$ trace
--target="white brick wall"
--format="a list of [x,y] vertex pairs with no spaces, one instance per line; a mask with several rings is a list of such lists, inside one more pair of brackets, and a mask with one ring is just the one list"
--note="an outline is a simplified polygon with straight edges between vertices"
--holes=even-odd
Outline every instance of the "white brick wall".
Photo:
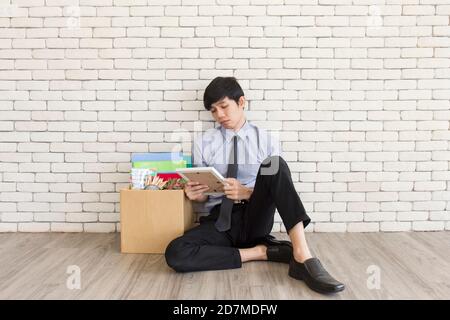
[[[278,131],[297,191],[313,220],[307,232],[358,232],[450,230],[450,6],[448,0],[346,0],[32,0],[1,0],[0,5],[0,232],[112,232],[120,230],[118,191],[127,184],[131,152],[167,151],[181,143],[171,135],[176,129],[192,130],[196,121],[203,121],[203,129],[213,127],[210,114],[203,109],[201,100],[204,88],[217,75],[234,75],[240,80],[249,100],[247,115],[256,125]],[[286,231],[277,213],[273,231]],[[181,146],[190,151],[188,143]]]

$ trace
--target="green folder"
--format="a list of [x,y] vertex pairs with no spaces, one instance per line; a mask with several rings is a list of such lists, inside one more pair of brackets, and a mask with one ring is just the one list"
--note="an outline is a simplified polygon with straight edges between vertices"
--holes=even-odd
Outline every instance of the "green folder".
[[188,168],[191,167],[192,167],[192,157],[189,155],[183,155],[183,159],[187,161],[186,162]]
[[187,166],[187,160],[183,159],[184,160],[172,161],[141,161],[133,162],[132,165],[133,168],[145,168],[149,169],[156,168],[156,171],[161,173],[164,172],[172,172],[176,171],[177,168],[186,168]]

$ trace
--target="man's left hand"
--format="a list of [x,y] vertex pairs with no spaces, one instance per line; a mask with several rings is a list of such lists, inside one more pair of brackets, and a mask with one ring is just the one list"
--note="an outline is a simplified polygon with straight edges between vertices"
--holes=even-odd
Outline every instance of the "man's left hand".
[[241,184],[237,179],[233,178],[226,178],[225,180],[226,184],[224,187],[224,192],[227,198],[237,201],[240,200],[248,200],[250,197],[252,193],[252,189],[246,187]]

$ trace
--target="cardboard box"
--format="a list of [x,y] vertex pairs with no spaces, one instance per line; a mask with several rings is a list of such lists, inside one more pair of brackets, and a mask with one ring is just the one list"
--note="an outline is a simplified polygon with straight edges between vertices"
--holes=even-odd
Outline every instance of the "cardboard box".
[[185,195],[183,190],[140,190],[122,189],[120,193],[121,229],[121,252],[126,253],[164,253],[166,248],[170,241],[184,234],[184,232],[194,226],[194,216],[191,202]]

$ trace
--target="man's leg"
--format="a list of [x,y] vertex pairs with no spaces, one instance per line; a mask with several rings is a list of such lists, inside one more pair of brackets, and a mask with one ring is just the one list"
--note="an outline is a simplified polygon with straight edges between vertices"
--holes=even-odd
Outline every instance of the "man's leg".
[[[295,279],[302,280],[313,290],[326,293],[343,291],[346,286],[333,278],[323,267],[320,261],[316,258],[312,258],[305,238],[304,229],[308,224],[310,220],[293,185],[290,171],[286,163],[280,156],[276,157],[270,157],[262,163],[258,173],[254,189],[245,215],[244,230],[243,235],[247,235],[247,240],[250,241],[270,232],[273,224],[273,213],[271,205],[274,203],[279,212],[285,226],[292,241],[293,251],[293,259],[290,260],[289,275]],[[271,167],[276,170],[270,170]]]
[[308,259],[312,257],[312,256],[306,241],[303,223],[298,223],[288,231],[288,233],[293,245],[293,256],[295,260],[301,263]]
[[[245,237],[244,241],[250,243],[267,235],[272,231],[275,209],[277,209],[290,236],[294,236],[293,245],[295,250],[299,251],[307,247],[303,228],[309,224],[310,220],[296,191],[291,177],[291,173],[287,164],[283,158],[278,156],[274,156],[266,159],[262,163],[258,172],[253,192],[245,211],[244,218],[244,229],[242,233]],[[300,222],[301,226],[297,226]]]
[[242,263],[243,262],[256,261],[263,260],[267,260],[267,256],[266,251],[267,251],[267,247],[261,244],[262,245],[257,245],[251,248],[240,248],[239,251]]
[[207,221],[186,232],[183,236],[177,238],[170,242],[165,252],[166,263],[177,272],[183,272],[227,269],[240,268],[242,264],[238,248],[232,247],[233,243],[229,236],[225,233],[217,231],[213,221]]

